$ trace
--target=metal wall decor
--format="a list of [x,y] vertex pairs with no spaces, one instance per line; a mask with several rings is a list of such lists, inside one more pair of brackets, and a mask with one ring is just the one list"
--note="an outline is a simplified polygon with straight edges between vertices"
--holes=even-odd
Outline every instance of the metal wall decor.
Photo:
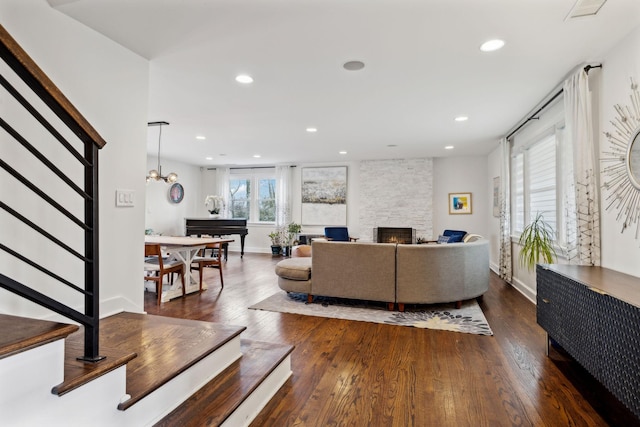
[[618,105],[614,106],[617,116],[610,122],[614,129],[613,131],[604,133],[610,144],[609,151],[603,153],[602,161],[604,166],[603,173],[606,177],[603,186],[608,193],[606,211],[613,210],[619,211],[615,220],[622,221],[621,233],[634,224],[636,225],[635,239],[639,238],[640,230],[640,94],[638,90],[638,84],[631,79],[630,105],[622,106]]

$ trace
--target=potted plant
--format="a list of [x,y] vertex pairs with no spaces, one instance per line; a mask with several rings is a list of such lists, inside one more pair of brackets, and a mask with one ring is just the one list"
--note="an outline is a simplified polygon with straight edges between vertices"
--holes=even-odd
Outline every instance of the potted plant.
[[283,230],[284,242],[283,241],[284,251],[284,256],[290,256],[291,250],[292,245],[298,244],[296,238],[298,234],[301,230],[301,225],[294,222],[290,222]]
[[526,265],[531,272],[539,262],[548,263],[553,263],[557,255],[554,247],[553,236],[554,232],[552,228],[544,219],[542,214],[538,213],[533,221],[525,227],[519,239],[520,251],[519,258],[521,265]]
[[208,195],[205,199],[205,206],[209,213],[211,218],[218,218],[222,210],[224,210],[224,198],[219,195]]
[[268,235],[271,240],[271,245],[272,255],[278,255],[281,253],[282,247],[282,234],[279,230],[275,230]]

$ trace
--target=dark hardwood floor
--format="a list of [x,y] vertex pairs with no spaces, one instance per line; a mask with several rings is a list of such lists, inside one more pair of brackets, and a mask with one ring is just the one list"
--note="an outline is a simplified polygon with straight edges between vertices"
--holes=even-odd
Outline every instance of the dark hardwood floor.
[[[243,338],[295,345],[292,360],[293,375],[254,421],[251,426],[605,426],[640,425],[639,421],[573,361],[560,351],[552,350],[548,358],[545,353],[545,334],[535,321],[535,306],[514,289],[492,274],[490,288],[480,303],[495,336],[486,336],[250,310],[246,308],[279,291],[274,270],[278,258],[262,254],[245,254],[244,259],[231,252],[224,271],[225,289],[220,291],[218,272],[212,269],[205,274],[210,288],[201,294],[193,294],[157,306],[154,292],[145,294],[145,308],[149,314],[154,314],[246,326]],[[193,412],[189,425],[206,426],[207,414]]]

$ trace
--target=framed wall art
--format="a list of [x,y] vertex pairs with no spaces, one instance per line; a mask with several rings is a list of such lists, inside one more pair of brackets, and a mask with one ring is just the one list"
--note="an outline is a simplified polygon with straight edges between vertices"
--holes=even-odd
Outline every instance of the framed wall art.
[[302,168],[302,181],[301,185],[302,193],[301,201],[302,201],[301,217],[303,225],[346,225],[347,171],[347,166],[337,167],[310,167]]
[[175,204],[182,202],[182,201],[184,197],[184,190],[183,186],[179,183],[174,183],[170,188],[168,193],[169,197],[169,200],[173,203],[177,203]]
[[449,193],[449,214],[472,214],[472,204],[471,193]]

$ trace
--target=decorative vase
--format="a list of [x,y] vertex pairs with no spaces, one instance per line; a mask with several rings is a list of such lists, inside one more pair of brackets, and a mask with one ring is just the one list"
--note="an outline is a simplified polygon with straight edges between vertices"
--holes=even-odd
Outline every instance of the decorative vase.
[[209,217],[209,218],[216,219],[214,218],[218,218],[221,216],[218,214],[211,214],[210,212]]

